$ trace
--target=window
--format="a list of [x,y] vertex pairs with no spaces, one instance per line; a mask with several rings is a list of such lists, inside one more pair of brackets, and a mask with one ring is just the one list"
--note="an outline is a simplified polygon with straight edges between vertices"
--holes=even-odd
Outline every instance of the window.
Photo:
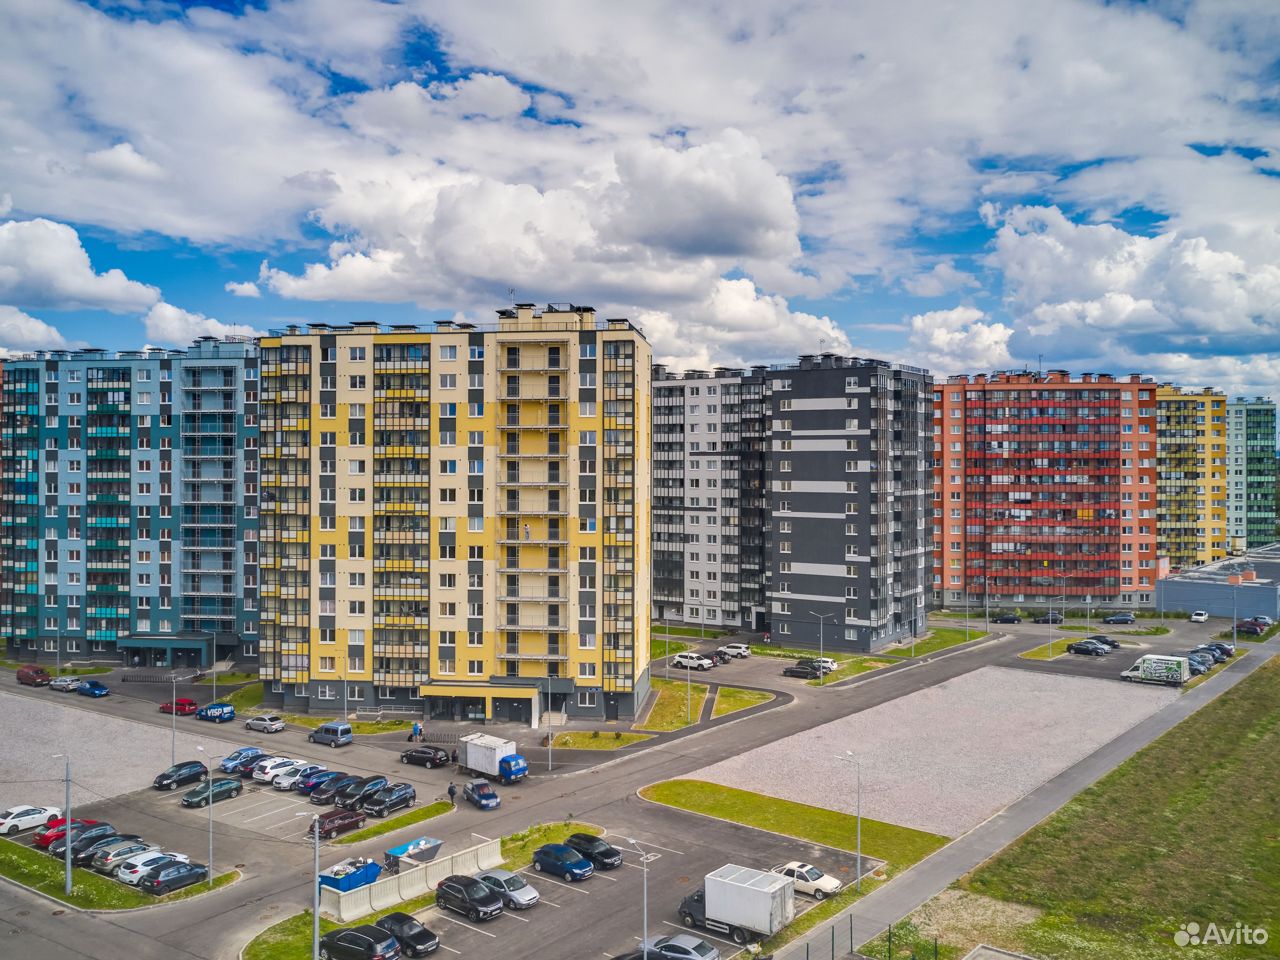
[[578,664],[578,679],[593,679],[597,676],[596,664],[592,662],[582,662]]
[[597,704],[597,693],[593,690],[581,690],[577,692],[577,706],[581,708],[594,708]]
[[349,462],[349,475],[361,475],[365,474],[366,461],[362,460],[353,460]]
[[353,361],[366,361],[366,348],[362,346],[354,346],[350,348],[350,359]]
[[483,674],[484,670],[484,660],[468,660],[468,675],[473,676],[479,676]]
[[439,350],[439,358],[442,360],[447,360],[451,361],[457,359],[457,347],[453,345],[449,345],[445,346],[441,346]]
[[336,657],[323,657],[319,657],[319,668],[320,672],[334,672],[336,668]]
[[439,383],[440,389],[446,389],[450,390],[456,388],[456,374],[441,374],[439,378]]
[[364,390],[366,387],[366,377],[363,375],[353,375],[349,377],[349,387],[353,390]]

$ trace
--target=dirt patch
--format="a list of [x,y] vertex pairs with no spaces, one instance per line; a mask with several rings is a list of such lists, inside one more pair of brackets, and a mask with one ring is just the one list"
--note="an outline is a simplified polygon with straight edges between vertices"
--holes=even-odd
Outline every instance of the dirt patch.
[[1041,914],[1040,909],[1010,903],[955,889],[948,889],[916,911],[912,919],[921,934],[967,951],[982,943],[1001,945],[1005,949],[1026,949],[1021,937],[1023,928],[1035,921]]

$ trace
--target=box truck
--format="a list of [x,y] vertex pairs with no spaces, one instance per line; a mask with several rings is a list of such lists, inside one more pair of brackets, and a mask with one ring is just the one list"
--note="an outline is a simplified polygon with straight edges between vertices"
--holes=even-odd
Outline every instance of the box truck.
[[682,899],[679,909],[681,920],[686,927],[700,927],[727,935],[737,944],[744,944],[756,938],[772,936],[795,919],[794,879],[733,864],[728,864],[704,876],[704,886]]
[[529,769],[525,758],[518,753],[515,742],[486,734],[474,733],[459,737],[459,765],[462,770],[490,778],[496,778],[507,784],[513,783],[525,778]]
[[1148,654],[1141,657],[1128,669],[1121,674],[1121,679],[1133,682],[1147,682],[1178,686],[1187,682],[1191,678],[1188,658]]

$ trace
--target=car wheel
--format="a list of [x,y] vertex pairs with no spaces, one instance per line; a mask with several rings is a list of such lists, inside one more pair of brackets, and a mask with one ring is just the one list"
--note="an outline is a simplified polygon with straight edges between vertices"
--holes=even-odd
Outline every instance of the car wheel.
[[237,788],[231,792],[230,796],[233,798],[238,797],[241,791]]
[[209,801],[207,799],[203,799],[198,802],[197,806],[202,808],[208,805]]
[[208,779],[207,773],[199,775],[198,782],[203,783]]
[[319,951],[319,955],[322,960],[330,960],[331,955],[330,954],[326,947],[322,946]]
[[328,831],[322,834],[323,839],[328,840],[332,840],[336,834],[335,831]]
[[400,759],[400,760],[402,764],[408,764],[409,762],[408,758],[403,756]]
[[6,835],[13,835],[17,833],[18,829],[16,825],[11,825],[5,830]]
[[692,928],[696,925],[693,916],[686,913],[681,915],[681,921],[685,927]]
[[478,922],[480,918],[479,912],[476,908],[471,908],[468,914],[469,919],[473,922]]
[[332,748],[336,748],[338,744],[335,740],[328,745]]
[[540,862],[535,861],[533,865],[535,872],[543,872],[543,867]]
[[309,743],[314,743],[315,741],[314,736],[309,735],[307,739]]
[[815,899],[816,900],[820,901],[824,900],[826,896],[825,892],[820,889],[816,889],[813,894]]
[[736,945],[745,945],[748,939],[748,935],[747,932],[740,928],[735,927],[732,931],[731,937]]

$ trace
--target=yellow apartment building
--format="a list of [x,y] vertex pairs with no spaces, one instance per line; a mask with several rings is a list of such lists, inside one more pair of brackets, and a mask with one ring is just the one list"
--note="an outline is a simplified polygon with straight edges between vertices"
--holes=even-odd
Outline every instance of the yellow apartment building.
[[522,304],[499,311],[495,325],[439,321],[429,330],[369,322],[340,326],[317,324],[274,331],[261,341],[261,672],[270,706],[333,716],[388,711],[430,718],[537,722],[545,710],[605,719],[632,717],[648,693],[650,525],[650,346],[628,320],[598,321],[590,306]]
[[1169,383],[1157,387],[1157,529],[1158,551],[1174,569],[1183,569],[1222,559],[1227,555],[1227,422],[1225,394],[1207,389],[1199,392],[1185,391]]

